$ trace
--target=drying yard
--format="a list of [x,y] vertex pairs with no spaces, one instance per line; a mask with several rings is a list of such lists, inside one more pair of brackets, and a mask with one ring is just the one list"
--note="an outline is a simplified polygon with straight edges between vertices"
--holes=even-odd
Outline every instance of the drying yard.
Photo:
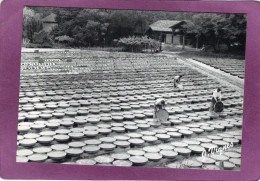
[[[40,51],[22,53],[21,68],[17,147],[17,162],[35,162],[88,165],[134,166],[209,169],[217,170],[221,169],[240,170],[242,132],[243,96],[240,91],[218,79],[201,72],[193,65],[176,55],[128,53],[118,52],[77,51],[69,50],[44,52]],[[243,81],[244,75],[244,61],[237,62],[236,60],[223,59],[216,62],[205,58],[196,61],[234,76]],[[166,108],[170,115],[167,122],[158,123],[153,120],[154,101],[159,98],[164,98],[166,102]],[[213,90],[218,87],[222,87],[222,98],[224,105],[224,111],[219,114],[209,113],[209,107]],[[176,89],[173,85],[173,77],[180,74],[185,74],[182,80],[183,90]]]

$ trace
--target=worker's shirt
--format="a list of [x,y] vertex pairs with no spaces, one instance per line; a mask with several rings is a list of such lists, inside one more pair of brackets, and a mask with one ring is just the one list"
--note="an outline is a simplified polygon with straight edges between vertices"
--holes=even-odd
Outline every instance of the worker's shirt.
[[177,84],[178,83],[180,82],[180,76],[175,76],[174,78]]
[[164,105],[161,103],[165,100],[163,99],[157,99],[155,103],[155,106]]
[[216,89],[213,93],[213,98],[216,100],[221,100],[222,96],[221,95],[221,90],[219,93]]

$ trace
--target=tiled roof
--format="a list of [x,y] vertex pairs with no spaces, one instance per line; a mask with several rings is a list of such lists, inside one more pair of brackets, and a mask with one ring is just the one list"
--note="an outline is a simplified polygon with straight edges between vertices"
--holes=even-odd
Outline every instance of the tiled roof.
[[57,21],[56,22],[56,17],[57,15],[53,13],[52,13],[46,17],[42,19],[42,22],[51,22],[56,23]]
[[158,21],[157,21],[154,23],[150,25],[150,28],[154,31],[170,32],[172,32],[172,31],[171,27],[176,25],[184,21],[168,20],[160,20]]

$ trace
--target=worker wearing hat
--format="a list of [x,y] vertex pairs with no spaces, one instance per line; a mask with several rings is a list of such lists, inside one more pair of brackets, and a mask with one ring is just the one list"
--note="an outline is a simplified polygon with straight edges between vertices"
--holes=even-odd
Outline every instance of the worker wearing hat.
[[181,88],[182,89],[183,88],[181,84],[180,85],[181,77],[182,79],[183,75],[177,75],[179,76],[175,76],[174,79],[174,87],[177,88]]
[[166,104],[164,99],[160,98],[161,99],[157,99],[154,105],[154,116],[153,117],[155,121],[158,121],[156,114],[156,112],[160,110],[161,109],[165,109],[165,106]]
[[222,97],[221,92],[221,88],[218,88],[214,90],[213,93],[211,102],[210,111],[215,111],[214,108],[215,104],[219,101],[221,101]]

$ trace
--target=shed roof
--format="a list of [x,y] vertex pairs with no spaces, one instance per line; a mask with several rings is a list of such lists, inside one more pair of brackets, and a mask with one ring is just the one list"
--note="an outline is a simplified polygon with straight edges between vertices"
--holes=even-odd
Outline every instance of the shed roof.
[[43,21],[41,22],[48,22],[57,23],[56,18],[57,15],[53,13],[52,13],[41,20]]
[[149,26],[153,31],[168,32],[172,32],[172,31],[171,27],[175,26],[180,23],[184,22],[185,21],[169,20],[160,20],[158,21],[157,21]]

